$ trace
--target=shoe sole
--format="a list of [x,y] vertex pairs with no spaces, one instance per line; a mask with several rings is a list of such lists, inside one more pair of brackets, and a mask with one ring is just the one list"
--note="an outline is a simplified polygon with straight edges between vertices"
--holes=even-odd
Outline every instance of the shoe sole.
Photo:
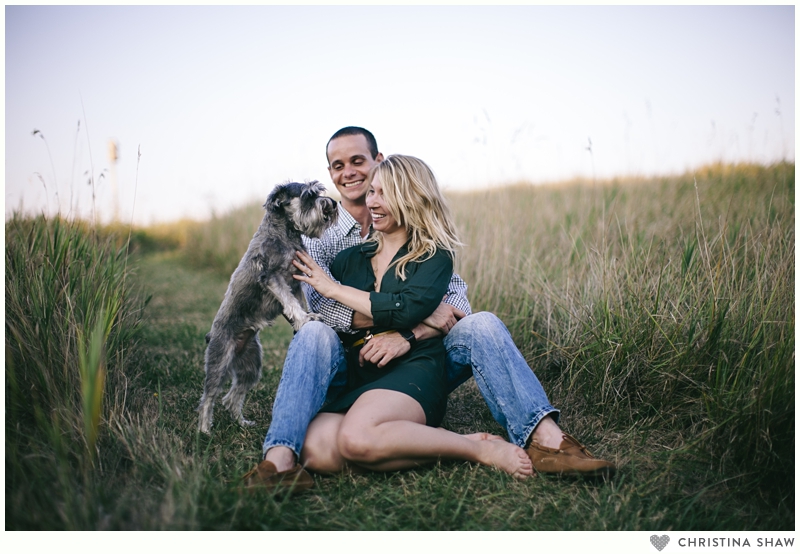
[[579,471],[575,470],[565,471],[549,471],[539,470],[534,465],[534,470],[538,473],[545,475],[550,475],[562,477],[577,477],[594,478],[598,477],[609,478],[613,476],[616,472],[616,468],[610,467],[604,467],[589,471]]
[[313,488],[313,484],[305,484],[297,483],[285,484],[281,483],[268,485],[263,483],[255,483],[244,485],[243,489],[249,493],[265,493],[278,496],[288,495],[290,496]]

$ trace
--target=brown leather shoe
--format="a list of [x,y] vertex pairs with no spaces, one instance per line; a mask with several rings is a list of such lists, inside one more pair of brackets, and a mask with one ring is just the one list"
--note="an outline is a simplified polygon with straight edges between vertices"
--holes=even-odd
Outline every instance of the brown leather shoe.
[[595,477],[611,477],[617,469],[613,463],[595,458],[590,452],[571,435],[563,433],[563,440],[557,450],[543,446],[533,439],[526,451],[532,461],[534,469],[540,473],[576,476]]
[[283,492],[294,493],[313,488],[314,481],[312,477],[300,464],[296,464],[292,469],[278,473],[276,466],[271,461],[263,460],[254,468],[243,477],[244,485],[249,491],[262,490],[269,492]]

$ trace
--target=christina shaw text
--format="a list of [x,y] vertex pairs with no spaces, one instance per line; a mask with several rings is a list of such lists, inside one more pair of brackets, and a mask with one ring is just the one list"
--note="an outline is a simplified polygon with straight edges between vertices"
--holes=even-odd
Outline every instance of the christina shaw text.
[[[748,538],[714,537],[716,538],[687,538],[683,537],[678,540],[679,547],[752,547]],[[755,546],[759,548],[768,547],[792,547],[794,542],[794,538],[757,538]]]

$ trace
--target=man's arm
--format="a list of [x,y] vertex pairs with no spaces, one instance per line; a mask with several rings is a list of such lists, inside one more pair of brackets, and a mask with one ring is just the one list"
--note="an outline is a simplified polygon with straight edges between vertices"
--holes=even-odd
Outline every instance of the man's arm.
[[[443,301],[431,315],[415,327],[412,331],[418,341],[424,340],[442,335],[446,335],[459,319],[471,314],[471,307],[466,296],[467,285],[457,274],[453,274]],[[359,357],[359,362],[362,366],[365,360],[382,367],[390,361],[407,353],[410,349],[410,343],[398,333],[391,333],[372,338],[361,350]],[[373,326],[372,319],[355,312],[353,319],[353,328],[367,328]]]
[[448,333],[451,328],[461,319],[472,313],[470,304],[467,298],[467,284],[458,274],[454,273],[448,287],[448,291],[439,307],[413,330],[418,340],[423,340]]
[[[406,354],[411,348],[410,344],[398,331],[374,337],[361,349],[359,356],[359,362],[362,366],[365,360],[375,364],[379,367],[383,367],[392,360]],[[412,330],[417,341],[425,340],[445,334],[446,335],[459,319],[466,317],[466,313],[443,301],[434,313],[426,321],[431,320],[432,326],[421,322]],[[360,315],[356,312],[356,316]]]
[[467,284],[458,274],[453,273],[444,302],[456,308],[465,314],[458,319],[467,315],[472,315],[471,306],[467,297]]

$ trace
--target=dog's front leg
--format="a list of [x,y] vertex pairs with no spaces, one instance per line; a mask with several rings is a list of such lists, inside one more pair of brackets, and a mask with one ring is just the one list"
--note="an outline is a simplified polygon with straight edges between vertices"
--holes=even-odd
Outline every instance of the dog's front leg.
[[268,289],[278,300],[281,304],[283,309],[283,314],[297,332],[306,322],[314,320],[320,320],[318,314],[310,314],[306,312],[298,298],[293,294],[289,285],[279,276],[274,275],[265,283]]

